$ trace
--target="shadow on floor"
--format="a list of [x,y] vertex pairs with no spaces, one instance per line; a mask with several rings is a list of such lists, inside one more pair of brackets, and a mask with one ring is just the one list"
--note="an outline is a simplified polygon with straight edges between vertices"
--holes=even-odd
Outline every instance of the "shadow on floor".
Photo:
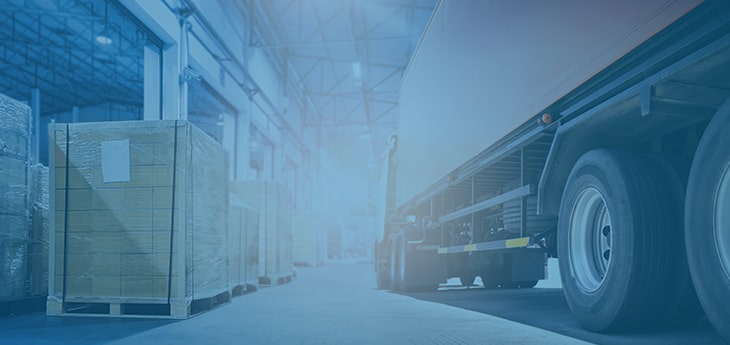
[[416,299],[448,305],[495,316],[594,343],[603,344],[631,345],[656,344],[691,344],[718,345],[725,344],[719,336],[712,328],[707,319],[703,318],[692,324],[670,329],[664,329],[638,332],[627,334],[602,334],[590,332],[582,329],[571,313],[561,289],[547,288],[496,290],[489,290],[478,286],[466,289],[449,289],[432,292],[408,293],[407,295]]
[[92,344],[99,344],[120,339],[172,323],[177,320],[147,319],[99,318],[91,317],[48,317],[42,312],[17,316],[0,316],[0,343],[5,344],[77,344],[81,345]]

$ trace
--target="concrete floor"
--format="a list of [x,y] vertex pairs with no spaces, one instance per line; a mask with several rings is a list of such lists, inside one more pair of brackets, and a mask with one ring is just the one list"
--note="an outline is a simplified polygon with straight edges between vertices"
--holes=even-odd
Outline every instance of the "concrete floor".
[[231,303],[184,321],[46,317],[40,314],[0,318],[0,344],[129,344],[133,345],[190,344],[447,344],[585,344],[581,341],[551,332],[488,315],[442,304],[423,301],[408,296],[375,290],[372,270],[370,264],[331,264],[324,267],[299,269],[297,279],[286,285],[262,289],[255,293],[236,298]]

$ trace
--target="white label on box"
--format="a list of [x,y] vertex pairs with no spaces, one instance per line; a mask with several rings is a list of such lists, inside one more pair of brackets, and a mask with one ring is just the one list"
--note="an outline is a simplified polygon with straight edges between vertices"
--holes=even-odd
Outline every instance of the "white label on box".
[[117,182],[125,182],[130,181],[130,158],[129,139],[123,140],[101,142],[101,160],[103,180],[104,183]]

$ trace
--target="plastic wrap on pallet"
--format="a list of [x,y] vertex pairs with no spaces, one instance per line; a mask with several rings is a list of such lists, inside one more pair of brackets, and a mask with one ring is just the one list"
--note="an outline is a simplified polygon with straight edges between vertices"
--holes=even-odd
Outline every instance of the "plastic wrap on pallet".
[[[231,192],[229,204],[228,241],[229,246],[228,250],[229,264],[229,285],[235,294],[244,292],[248,287],[258,287],[258,221],[259,215],[237,196]],[[238,182],[232,181],[228,184],[235,184]]]
[[328,223],[327,216],[316,212],[306,211],[301,211],[293,213],[292,220],[292,256],[294,265],[303,266],[315,266],[324,265],[326,258],[327,231]]
[[223,148],[205,133],[185,121],[132,121],[106,123],[54,124],[50,126],[51,178],[52,251],[51,284],[48,313],[63,314],[63,308],[57,306],[70,302],[166,304],[182,312],[171,312],[173,317],[187,317],[185,310],[192,300],[211,298],[228,291],[226,249],[226,223],[219,220],[227,218],[227,170]]
[[29,207],[28,162],[31,117],[30,110],[26,105],[0,94],[0,249],[0,301],[21,299],[28,296],[29,290],[28,279]]
[[35,296],[43,296],[47,295],[48,289],[48,277],[49,223],[49,168],[40,164],[30,165],[31,199],[30,217],[29,254],[30,274],[29,278],[30,295]]
[[258,273],[260,277],[260,282],[264,284],[273,284],[290,279],[293,273],[292,256],[292,234],[291,223],[292,205],[289,191],[282,185],[276,182],[266,181],[247,181],[230,184],[230,191],[243,200],[259,213],[259,248]]
[[221,145],[199,129],[190,124],[192,150],[189,160],[192,195],[192,202],[188,205],[187,220],[191,227],[191,231],[187,233],[192,246],[206,249],[193,252],[193,262],[189,269],[189,276],[193,278],[191,295],[195,298],[203,298],[212,297],[222,292],[220,287],[227,287],[227,278],[228,272],[226,252],[227,228],[226,222],[228,209],[228,168],[226,164],[226,155]]

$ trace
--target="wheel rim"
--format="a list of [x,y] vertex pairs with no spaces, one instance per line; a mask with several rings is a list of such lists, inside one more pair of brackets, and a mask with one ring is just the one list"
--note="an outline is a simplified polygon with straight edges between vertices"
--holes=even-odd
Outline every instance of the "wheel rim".
[[604,197],[598,189],[590,187],[582,191],[577,198],[572,208],[569,227],[569,260],[572,272],[580,287],[587,292],[595,292],[602,284],[611,264],[612,224],[610,214]]
[[727,277],[730,277],[730,164],[728,164],[723,171],[716,197],[714,212],[714,231],[717,249],[719,257]]

